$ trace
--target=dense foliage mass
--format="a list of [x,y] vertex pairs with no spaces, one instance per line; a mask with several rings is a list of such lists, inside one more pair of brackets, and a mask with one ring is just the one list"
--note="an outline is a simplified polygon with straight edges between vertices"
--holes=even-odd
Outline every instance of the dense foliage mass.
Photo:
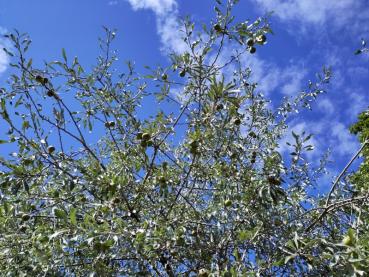
[[[1,126],[8,126],[7,139],[0,141],[17,150],[8,158],[1,158],[0,253],[0,271],[2,276],[281,276],[321,276],[364,275],[368,270],[368,193],[367,168],[351,178],[343,178],[347,170],[343,171],[332,187],[329,195],[323,196],[316,192],[318,179],[325,169],[325,158],[314,168],[306,160],[306,151],[312,151],[308,135],[292,133],[294,140],[289,143],[291,154],[283,156],[279,153],[281,139],[286,135],[288,117],[296,111],[306,108],[324,91],[330,77],[330,70],[325,70],[296,97],[283,99],[280,104],[272,103],[258,89],[257,84],[250,81],[251,69],[245,65],[249,56],[265,45],[271,31],[267,19],[260,18],[253,22],[236,22],[231,13],[236,1],[229,0],[226,4],[217,0],[215,21],[199,30],[191,21],[184,22],[184,40],[189,49],[184,53],[171,55],[171,66],[156,69],[146,76],[139,75],[130,62],[125,73],[119,74],[114,68],[117,58],[111,47],[115,32],[106,30],[106,37],[100,41],[102,53],[93,69],[89,71],[82,67],[77,58],[69,60],[63,49],[61,61],[46,62],[43,68],[36,67],[26,53],[31,41],[26,35],[15,32],[7,36],[13,43],[13,48],[6,51],[12,58],[14,71],[0,95]],[[360,124],[352,128],[355,133],[365,134]]]

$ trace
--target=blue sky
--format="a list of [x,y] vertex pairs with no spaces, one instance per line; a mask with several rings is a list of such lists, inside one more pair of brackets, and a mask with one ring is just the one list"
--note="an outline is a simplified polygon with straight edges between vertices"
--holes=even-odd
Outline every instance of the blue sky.
[[[324,65],[332,67],[334,77],[327,93],[314,105],[312,112],[297,114],[290,120],[290,129],[298,132],[304,131],[314,134],[313,142],[317,150],[309,157],[313,162],[328,148],[332,149],[331,160],[336,161],[332,173],[338,170],[355,153],[359,146],[355,137],[349,134],[348,127],[355,121],[357,114],[369,107],[369,80],[368,55],[353,56],[354,51],[360,46],[360,37],[369,38],[369,0],[241,0],[235,11],[237,18],[253,20],[269,11],[274,11],[271,20],[272,28],[275,34],[269,38],[268,44],[246,61],[253,70],[253,79],[259,83],[259,88],[263,93],[277,102],[284,96],[291,96],[305,88],[309,79],[314,79],[314,74],[321,71]],[[120,61],[132,60],[136,63],[137,71],[144,72],[144,65],[156,66],[168,64],[167,54],[172,51],[180,52],[185,49],[181,40],[181,36],[177,29],[178,20],[188,14],[196,23],[207,22],[214,17],[213,0],[53,0],[14,0],[10,1],[0,0],[0,31],[4,33],[14,28],[29,33],[33,41],[30,54],[36,62],[40,63],[44,60],[60,59],[61,48],[65,48],[69,57],[78,56],[82,64],[88,67],[95,62],[98,52],[97,38],[103,34],[102,26],[118,29],[118,37],[114,46],[119,52]],[[7,57],[0,51],[0,82],[4,83],[10,71]],[[0,40],[0,44],[7,46],[6,40]]]

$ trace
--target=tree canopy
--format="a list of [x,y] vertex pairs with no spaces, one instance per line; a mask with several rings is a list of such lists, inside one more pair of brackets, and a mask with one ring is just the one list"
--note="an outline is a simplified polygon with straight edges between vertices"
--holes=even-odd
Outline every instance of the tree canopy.
[[[229,0],[224,2],[217,1],[214,20],[200,28],[188,19],[183,22],[184,40],[187,45],[187,52],[170,55],[171,66],[152,69],[146,76],[138,73],[131,62],[122,74],[115,69],[116,53],[112,51],[115,32],[105,28],[106,35],[100,42],[101,54],[92,70],[85,69],[76,58],[70,59],[64,49],[60,61],[45,62],[44,67],[36,67],[27,52],[32,42],[27,35],[16,32],[7,35],[14,45],[6,52],[11,56],[14,72],[0,92],[1,126],[7,125],[7,139],[0,141],[17,149],[10,158],[1,157],[0,188],[0,272],[8,276],[307,276],[363,275],[369,271],[369,256],[367,159],[354,178],[346,178],[348,166],[338,176],[327,196],[316,193],[319,178],[326,170],[326,156],[316,166],[308,162],[306,154],[314,149],[309,143],[310,135],[293,133],[293,141],[289,142],[290,155],[281,155],[280,142],[287,134],[289,115],[306,108],[324,92],[330,80],[330,70],[326,69],[300,93],[276,103],[265,97],[250,79],[252,69],[244,65],[244,59],[265,45],[272,31],[267,17],[253,21],[236,22],[231,12],[237,1]],[[367,140],[368,116],[363,113],[352,131],[360,134],[362,143]],[[160,109],[148,115],[142,112],[146,106],[166,103],[175,109]],[[354,159],[363,151],[366,141]]]

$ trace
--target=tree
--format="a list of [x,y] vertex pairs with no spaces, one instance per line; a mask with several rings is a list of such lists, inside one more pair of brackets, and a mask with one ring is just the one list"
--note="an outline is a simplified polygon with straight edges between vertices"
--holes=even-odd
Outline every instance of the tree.
[[[367,110],[359,114],[357,122],[351,126],[350,130],[352,134],[358,135],[359,140],[362,144],[360,154],[362,154],[363,160],[357,171],[350,175],[350,181],[353,185],[353,193],[352,191],[353,198],[364,198],[367,204],[369,195],[368,190],[369,173],[368,146],[369,142],[368,138],[369,130],[369,115]],[[369,259],[369,227],[368,204],[359,207],[355,206],[355,216],[357,220],[355,225],[356,235],[355,241],[358,249],[360,249],[360,258],[364,261],[366,261],[366,271],[369,267],[368,263]]]
[[[1,158],[0,271],[9,276],[169,276],[241,276],[362,274],[369,266],[359,258],[366,249],[356,247],[357,236],[350,224],[359,217],[350,209],[365,204],[364,198],[357,198],[341,184],[333,186],[329,196],[321,196],[310,192],[317,186],[316,181],[325,169],[324,156],[320,165],[313,167],[306,161],[306,151],[311,151],[310,135],[293,133],[294,141],[290,143],[291,156],[283,156],[279,151],[280,140],[285,136],[289,116],[297,110],[311,107],[310,103],[323,93],[331,72],[325,68],[319,78],[294,98],[286,98],[274,109],[250,79],[251,69],[244,65],[244,58],[263,47],[271,31],[267,18],[260,18],[253,22],[235,22],[231,12],[237,1],[229,0],[225,3],[217,1],[215,19],[200,32],[190,20],[184,21],[184,40],[189,48],[184,54],[172,54],[169,68],[157,68],[149,75],[141,76],[129,62],[125,73],[119,74],[114,70],[115,53],[110,51],[115,32],[106,29],[106,38],[100,40],[102,53],[92,71],[88,73],[76,59],[70,60],[62,50],[62,61],[47,62],[43,68],[36,68],[26,53],[31,41],[27,35],[16,32],[7,36],[13,43],[13,49],[5,50],[13,59],[14,74],[10,77],[8,85],[1,90],[0,104],[3,123],[8,125],[7,142],[18,149],[10,158]],[[149,102],[166,102],[177,106],[177,113],[159,111],[147,118],[141,119],[140,106]],[[180,100],[173,95],[172,90],[181,91]],[[100,138],[95,142],[89,132]]]

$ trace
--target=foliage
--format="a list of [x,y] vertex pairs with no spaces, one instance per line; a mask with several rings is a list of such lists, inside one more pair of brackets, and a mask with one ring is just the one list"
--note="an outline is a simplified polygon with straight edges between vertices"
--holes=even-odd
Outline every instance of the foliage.
[[[368,146],[369,142],[368,138],[369,132],[369,120],[368,111],[365,111],[359,114],[357,122],[351,126],[350,131],[354,134],[358,135],[359,140],[362,144],[362,152],[363,160],[360,166],[357,171],[350,176],[350,180],[353,185],[353,194],[357,197],[364,197],[366,202],[368,202],[369,178],[369,173]],[[357,242],[361,248],[365,250],[365,255],[362,255],[362,258],[367,261],[369,260],[369,213],[368,206],[367,204],[356,208],[356,217],[358,218],[356,226],[355,226],[359,237],[361,238],[361,241]]]
[[[250,80],[251,69],[244,65],[246,58],[264,45],[271,31],[267,18],[260,18],[253,22],[235,22],[232,12],[236,1],[217,2],[215,20],[199,31],[191,21],[184,21],[184,38],[189,50],[179,55],[172,54],[169,68],[158,68],[144,76],[137,73],[132,63],[128,63],[126,71],[120,75],[114,67],[117,57],[110,47],[116,33],[106,29],[106,38],[100,40],[102,53],[91,71],[86,70],[76,58],[70,60],[63,49],[61,61],[46,62],[43,68],[36,67],[26,53],[31,42],[27,35],[16,32],[7,36],[14,44],[7,52],[13,59],[14,74],[10,77],[8,85],[1,90],[0,101],[2,124],[8,125],[7,140],[0,141],[17,150],[8,158],[1,158],[0,255],[0,271],[8,276],[208,276],[293,276],[297,275],[326,276],[361,274],[367,270],[368,235],[360,235],[353,224],[363,224],[357,215],[364,201],[363,194],[355,195],[350,186],[338,181],[327,198],[311,192],[318,187],[317,180],[325,170],[325,159],[315,168],[306,161],[306,152],[314,149],[309,143],[310,135],[293,133],[294,141],[289,143],[291,155],[283,156],[280,152],[280,141],[286,134],[288,117],[296,111],[308,107],[323,92],[330,78],[330,71],[326,68],[315,82],[310,82],[306,90],[295,97],[283,99],[281,104],[271,103]],[[160,107],[160,102],[173,109],[154,110],[148,117],[142,109],[149,106]]]
[[[368,110],[359,113],[357,122],[353,124],[350,128],[350,132],[358,136],[358,138],[362,145],[362,150],[361,152],[363,159],[360,166],[357,171],[350,175],[350,180],[353,185],[353,194],[357,197],[364,197],[366,202],[368,201],[369,179],[369,159],[368,161],[369,153],[368,147],[369,141],[369,114]],[[368,262],[369,258],[369,227],[368,204],[356,208],[356,217],[358,218],[356,228],[358,234],[361,238],[361,241],[356,243],[363,249],[365,249],[365,254],[361,257]],[[361,49],[356,51],[355,54],[360,54],[369,52],[366,46],[366,41],[362,38],[362,45]]]
[[367,44],[366,40],[362,39],[361,40],[361,47],[355,51],[355,55],[361,55],[359,54],[367,53],[369,49],[367,48]]

